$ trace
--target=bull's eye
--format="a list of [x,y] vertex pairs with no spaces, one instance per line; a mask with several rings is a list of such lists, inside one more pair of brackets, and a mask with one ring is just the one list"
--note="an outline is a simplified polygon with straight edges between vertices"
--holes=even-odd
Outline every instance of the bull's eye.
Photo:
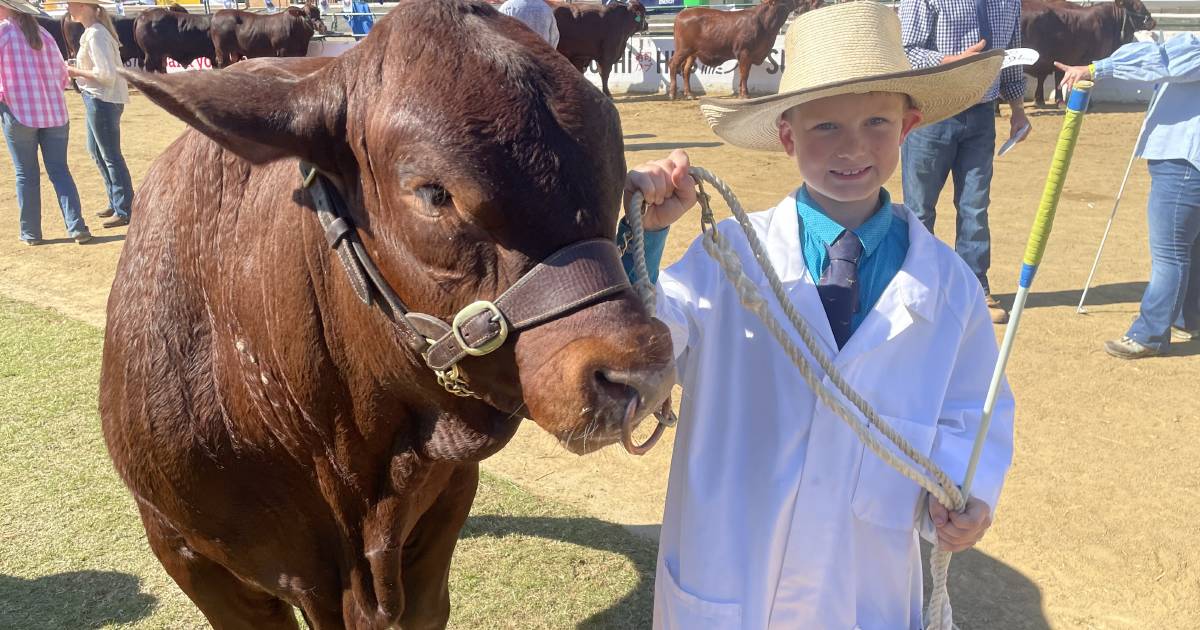
[[440,208],[448,205],[451,201],[451,195],[444,187],[434,184],[419,186],[416,190],[417,195],[427,204],[433,208]]

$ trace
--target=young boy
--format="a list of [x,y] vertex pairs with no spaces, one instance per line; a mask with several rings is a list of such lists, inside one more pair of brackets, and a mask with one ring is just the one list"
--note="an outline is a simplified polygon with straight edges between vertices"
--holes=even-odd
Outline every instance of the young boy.
[[[970,548],[987,530],[1012,453],[1012,398],[1006,387],[996,408],[966,512],[954,515],[863,446],[852,430],[816,397],[761,322],[741,305],[733,287],[697,240],[680,260],[658,276],[658,315],[670,328],[684,393],[661,535],[655,598],[655,627],[689,630],[751,628],[896,630],[921,627],[922,579],[916,529],[952,552]],[[903,137],[917,126],[945,118],[977,102],[999,73],[1001,53],[987,53],[932,69],[911,71],[900,43],[900,26],[893,12],[874,2],[851,2],[813,11],[798,18],[787,32],[787,66],[779,95],[743,101],[708,101],[700,107],[717,135],[739,147],[784,151],[797,162],[805,183],[773,209],[750,217],[794,305],[815,330],[838,370],[893,428],[959,482],[964,476],[997,352],[993,329],[979,282],[953,250],[936,240],[908,210],[893,204],[882,185],[895,170]],[[626,201],[634,190],[645,194],[648,259],[656,269],[667,227],[697,202],[686,153],[677,150],[667,158],[641,166],[628,173]],[[747,272],[785,323],[738,224],[726,220],[718,227],[735,246]]]

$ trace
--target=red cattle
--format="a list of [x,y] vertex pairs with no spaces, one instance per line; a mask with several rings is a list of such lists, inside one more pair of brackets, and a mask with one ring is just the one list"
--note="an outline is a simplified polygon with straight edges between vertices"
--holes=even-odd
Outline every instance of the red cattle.
[[156,7],[143,12],[136,18],[134,30],[135,40],[144,53],[143,69],[152,72],[166,73],[165,59],[169,57],[184,67],[199,58],[207,58],[216,67],[215,52],[210,34],[211,16],[198,14],[194,15]]
[[309,14],[309,10],[316,11],[316,7],[309,6],[303,9],[299,7],[289,7],[285,10],[274,14],[259,14],[246,11],[229,9],[218,11],[212,18],[210,31],[218,68],[223,67],[245,58],[260,57],[301,57],[307,55],[309,43],[320,22],[318,10],[315,19]]
[[1135,31],[1154,29],[1157,24],[1141,0],[1120,0],[1093,6],[1085,7],[1061,0],[1023,0],[1020,18],[1023,44],[1038,51],[1040,56],[1037,63],[1025,67],[1025,72],[1036,79],[1035,101],[1038,106],[1045,106],[1043,84],[1046,77],[1052,73],[1055,77],[1055,101],[1062,102],[1062,96],[1058,84],[1062,79],[1062,73],[1053,66],[1055,61],[1070,65],[1085,65],[1108,56],[1120,46],[1133,40]]
[[358,45],[336,58],[252,59],[215,72],[125,74],[143,94],[192,126],[152,164],[140,190],[108,303],[99,405],[105,439],[116,470],[132,492],[154,554],[216,629],[297,630],[293,605],[314,629],[440,628],[448,622],[450,559],[476,491],[479,461],[505,446],[525,416],[580,453],[620,440],[667,398],[672,380],[670,333],[647,313],[625,278],[614,239],[625,169],[619,116],[614,106],[536,34],[480,0],[402,0]]
[[695,98],[690,89],[690,77],[697,59],[706,66],[713,67],[732,59],[738,60],[739,84],[739,98],[749,98],[747,82],[751,67],[762,63],[772,48],[783,25],[794,11],[804,12],[820,6],[823,0],[764,0],[760,5],[750,9],[735,11],[724,11],[700,7],[686,8],[678,14],[674,23],[674,52],[668,66],[670,74],[670,99],[677,97],[676,75],[682,72],[685,98]]
[[608,81],[612,66],[622,57],[629,38],[634,34],[649,29],[645,9],[639,0],[631,0],[628,4],[619,2],[602,5],[594,3],[557,4],[554,13],[560,36],[557,48],[582,73],[593,61],[597,64],[601,78],[603,94],[611,97]]

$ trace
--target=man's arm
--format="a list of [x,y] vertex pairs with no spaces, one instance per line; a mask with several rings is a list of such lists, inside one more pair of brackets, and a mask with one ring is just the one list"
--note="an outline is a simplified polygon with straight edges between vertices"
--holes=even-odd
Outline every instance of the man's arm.
[[934,32],[937,16],[930,0],[901,0],[899,15],[902,26],[902,44],[913,68],[933,67],[942,63],[944,54],[936,50],[934,39]]

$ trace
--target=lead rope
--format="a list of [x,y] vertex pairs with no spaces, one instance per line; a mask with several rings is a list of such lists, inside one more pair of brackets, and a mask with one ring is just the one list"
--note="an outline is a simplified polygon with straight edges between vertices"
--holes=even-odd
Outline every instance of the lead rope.
[[[819,399],[850,427],[864,444],[881,459],[906,477],[918,484],[951,510],[960,511],[965,508],[965,500],[961,491],[939,467],[912,446],[881,419],[868,402],[850,387],[818,344],[811,328],[791,303],[744,209],[729,187],[706,169],[692,166],[689,173],[697,182],[701,214],[702,244],[707,252],[720,266],[736,290],[743,305],[760,319],[786,352],[804,380]],[[724,235],[718,231],[704,182],[708,182],[722,195],[745,235],[752,252],[784,313],[811,356],[839,393],[861,413],[861,417],[852,411],[836,393],[822,384],[821,378],[775,317],[755,284],[745,273],[740,259]],[[947,587],[948,570],[951,554],[935,546],[929,560],[933,586],[925,616],[926,630],[955,630]],[[655,290],[649,279],[644,250],[644,231],[641,214],[646,210],[642,193],[634,193],[630,206],[640,210],[626,215],[629,225],[637,292],[651,313],[655,312]],[[903,454],[903,458],[879,441],[872,431],[872,426]]]

